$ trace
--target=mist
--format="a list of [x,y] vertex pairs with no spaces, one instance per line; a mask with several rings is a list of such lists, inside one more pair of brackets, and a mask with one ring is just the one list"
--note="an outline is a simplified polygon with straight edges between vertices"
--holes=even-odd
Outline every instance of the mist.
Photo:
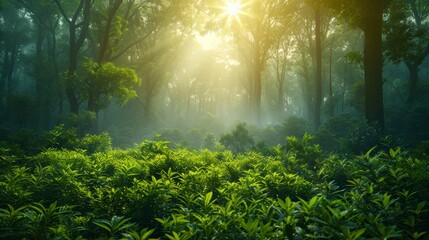
[[[365,38],[369,36],[358,20],[344,21],[347,13],[332,6],[328,1],[321,6],[298,1],[215,2],[217,1],[167,1],[163,4],[141,1],[113,1],[88,4],[92,1],[70,1],[38,2],[21,0],[2,2],[0,23],[2,37],[0,42],[2,63],[0,123],[9,133],[31,128],[37,132],[48,131],[61,124],[74,129],[81,135],[107,132],[117,147],[129,147],[146,139],[163,139],[178,147],[202,148],[207,137],[214,136],[215,143],[243,123],[256,142],[263,142],[269,147],[284,144],[286,135],[302,136],[305,132],[315,135],[320,144],[329,146],[333,139],[349,139],[352,129],[373,125],[386,135],[391,135],[412,145],[429,138],[429,129],[425,123],[429,112],[428,98],[429,74],[428,45],[426,39],[429,12],[422,8],[420,12],[412,12],[410,6],[396,2],[383,10],[382,48],[377,49],[384,62],[373,70],[365,67],[380,64],[373,61],[375,50],[367,51]],[[365,75],[371,71],[379,74]],[[407,27],[418,32],[406,31]]]

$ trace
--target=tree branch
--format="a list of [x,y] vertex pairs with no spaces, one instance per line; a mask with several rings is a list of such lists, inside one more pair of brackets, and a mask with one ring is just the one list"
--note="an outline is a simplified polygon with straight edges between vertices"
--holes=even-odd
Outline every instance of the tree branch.
[[111,61],[112,61],[118,58],[124,54],[127,51],[131,48],[139,43],[144,40],[148,38],[153,32],[149,32],[141,38],[137,39],[136,41],[132,42],[128,45],[125,47],[115,55],[106,60]]
[[72,24],[71,20],[68,17],[66,13],[63,8],[59,2],[59,0],[54,0],[59,10],[63,17],[66,21],[68,24]]

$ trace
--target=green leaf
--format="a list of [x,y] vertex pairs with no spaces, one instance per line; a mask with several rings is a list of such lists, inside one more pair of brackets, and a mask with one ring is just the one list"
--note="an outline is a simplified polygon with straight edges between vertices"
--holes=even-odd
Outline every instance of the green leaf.
[[210,202],[213,195],[213,192],[210,192],[206,194],[204,198],[204,206],[206,207],[210,205],[212,203]]
[[373,147],[365,153],[365,156],[366,158],[370,158],[371,154],[377,147],[378,146],[375,146]]
[[130,218],[124,218],[123,216],[119,217],[118,216],[114,216],[110,219],[112,220],[100,219],[94,220],[93,223],[109,232],[111,236],[113,236],[117,233],[126,229],[130,228],[136,224],[127,222],[130,221]]
[[359,238],[366,230],[365,228],[354,231],[351,232],[349,227],[343,227],[343,233],[345,238],[349,240],[355,240]]
[[168,239],[173,240],[181,240],[179,234],[173,231],[172,234],[174,235],[166,234],[166,235]]
[[414,232],[412,235],[413,239],[418,239],[427,233],[425,232]]

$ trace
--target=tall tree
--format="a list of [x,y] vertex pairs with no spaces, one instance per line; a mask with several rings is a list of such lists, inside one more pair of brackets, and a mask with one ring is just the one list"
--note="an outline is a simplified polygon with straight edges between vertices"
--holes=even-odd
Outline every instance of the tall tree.
[[285,100],[285,87],[287,75],[287,71],[290,67],[291,60],[289,59],[294,47],[294,43],[291,35],[286,35],[278,41],[275,49],[273,49],[272,59],[273,63],[271,64],[274,69],[276,87],[277,87],[276,117],[280,120],[284,118]]
[[29,23],[25,18],[23,9],[15,2],[7,0],[7,1],[0,2],[0,31],[2,35],[0,42],[0,46],[2,50],[2,63],[0,81],[0,121],[7,120],[9,102],[9,98],[12,94],[16,84],[14,76],[14,73],[16,69],[16,64],[22,51],[22,47],[29,39],[28,33],[30,32]]
[[[307,8],[300,8],[300,18],[298,18],[299,23],[293,31],[294,37],[297,40],[298,54],[297,58],[300,58],[301,65],[301,69],[302,69],[299,73],[303,81],[299,81],[302,89],[302,93],[306,108],[308,121],[314,121],[315,109],[314,93],[315,89],[315,81],[313,81],[313,69],[315,69],[314,52],[314,27],[313,14],[308,14]],[[312,15],[308,17],[306,15]]]
[[382,35],[383,13],[391,0],[322,0],[328,7],[332,9],[349,23],[353,26],[359,27],[365,33],[364,56],[365,96],[365,112],[367,121],[371,123],[377,124],[380,128],[384,129],[384,115],[383,92],[383,87],[382,70],[383,66],[382,45]]
[[[139,96],[139,103],[142,103],[145,115],[150,114],[152,101],[156,94],[165,77],[166,70],[169,64],[154,64],[158,61],[167,53],[171,53],[169,49],[178,45],[177,38],[173,33],[178,30],[179,26],[170,26],[172,23],[179,24],[184,5],[188,1],[159,1],[114,0],[107,2],[98,2],[94,16],[94,23],[92,27],[94,34],[91,35],[93,57],[98,64],[102,64],[108,62],[113,62],[119,66],[124,65],[130,66],[136,69],[143,81],[139,92],[145,96]],[[88,109],[92,109],[93,101],[97,99],[93,96],[88,96]],[[171,55],[169,59],[175,59]],[[92,91],[88,93],[92,95]]]
[[67,98],[69,103],[70,113],[77,114],[79,113],[79,108],[80,102],[76,92],[76,88],[75,84],[76,80],[76,71],[78,67],[78,55],[87,36],[90,23],[90,19],[91,9],[94,0],[79,0],[78,6],[73,9],[72,14],[69,14],[67,10],[64,6],[71,3],[69,2],[66,3],[59,0],[54,0],[65,22],[68,26],[69,34],[69,62],[66,79],[65,89]]
[[37,116],[34,117],[36,126],[45,129],[49,128],[52,122],[55,107],[54,100],[61,98],[58,78],[59,72],[57,57],[57,35],[60,16],[54,3],[50,0],[17,0],[21,5],[25,7],[26,11],[30,14],[34,27],[35,53],[31,55],[32,68],[28,71],[30,76],[34,77],[36,92],[36,102],[35,111]]
[[429,24],[426,20],[429,16],[429,1],[425,0],[394,0],[389,10],[385,28],[386,37],[385,44],[385,51],[388,58],[392,61],[396,63],[401,61],[405,63],[409,73],[409,83],[407,103],[412,103],[416,100],[419,70],[419,69],[424,60],[429,54],[429,43],[428,39],[429,35]]
[[234,36],[237,42],[237,45],[240,50],[251,77],[250,81],[249,90],[252,117],[256,123],[260,123],[261,119],[262,71],[263,73],[267,60],[271,57],[269,51],[282,36],[291,22],[290,17],[292,13],[290,1],[268,0],[262,1],[252,1],[243,3],[243,9],[239,10],[244,13],[239,16],[237,22],[232,23]]
[[316,101],[315,112],[315,128],[318,129],[321,124],[321,110],[323,98],[322,93],[323,95],[322,82],[322,43],[321,34],[322,36],[321,27],[321,20],[322,22],[321,13],[321,6],[319,2],[316,2],[314,6],[315,31],[316,63],[316,98],[315,103]]

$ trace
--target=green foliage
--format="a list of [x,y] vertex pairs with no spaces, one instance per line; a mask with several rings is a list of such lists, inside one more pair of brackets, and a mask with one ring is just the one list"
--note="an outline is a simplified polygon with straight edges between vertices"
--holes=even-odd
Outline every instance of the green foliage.
[[298,200],[298,197],[305,198],[310,197],[313,191],[313,185],[302,177],[298,175],[292,174],[285,174],[287,173],[280,174],[276,173],[272,173],[265,176],[263,180],[265,182],[270,197],[276,198],[280,198],[284,199],[284,198],[288,197],[294,200]]
[[80,137],[84,135],[90,128],[90,126],[94,124],[97,120],[97,116],[95,112],[93,111],[84,111],[79,114],[70,113],[62,117],[62,121],[67,129],[74,129],[78,135]]
[[232,133],[222,135],[220,139],[220,143],[229,148],[232,152],[236,153],[240,153],[245,151],[252,147],[254,143],[254,138],[251,136],[246,128],[246,124],[245,123],[241,123],[236,126],[236,127],[232,132]]
[[45,138],[47,142],[46,147],[50,148],[54,148],[58,149],[62,148],[71,149],[75,148],[77,145],[77,136],[76,129],[70,129],[66,128],[64,124],[60,124],[62,125],[55,126],[53,130],[50,131],[46,134]]
[[356,81],[351,88],[349,97],[347,100],[350,105],[350,106],[354,107],[357,112],[361,114],[365,113],[365,82],[362,80],[358,81]]
[[103,133],[98,135],[94,135],[86,134],[79,142],[79,148],[83,149],[87,151],[87,153],[92,154],[98,152],[106,152],[111,149],[111,140],[110,136],[106,133]]
[[204,137],[203,142],[201,147],[204,149],[213,150],[211,151],[215,150],[216,145],[216,141],[215,136],[213,133],[209,133]]
[[144,141],[134,148],[121,150],[107,148],[102,151],[72,150],[57,146],[28,157],[14,156],[10,149],[2,149],[1,164],[7,167],[0,170],[0,238],[10,239],[310,239],[425,239],[428,226],[428,186],[429,176],[427,159],[420,159],[399,148],[376,152],[380,148],[373,148],[362,155],[334,155],[324,156],[320,146],[314,143],[312,136],[305,134],[302,138],[288,137],[286,145],[273,148],[274,156],[268,156],[255,152],[234,154],[230,151],[215,152],[204,150],[170,149],[166,141]]
[[141,81],[136,74],[135,71],[128,68],[123,68],[115,66],[113,63],[104,63],[100,64],[89,59],[82,65],[85,70],[84,76],[82,76],[83,84],[82,94],[87,97],[89,110],[95,112],[108,106],[112,97],[116,97],[118,104],[123,105],[129,100],[137,96],[136,90],[132,89],[139,85]]
[[129,229],[135,225],[135,223],[129,223],[130,219],[130,218],[119,217],[117,216],[113,216],[110,220],[102,219],[98,219],[93,221],[93,223],[97,226],[101,228],[105,231],[107,231],[107,237],[112,238],[118,237],[119,233],[123,232],[128,229]]
[[284,122],[280,130],[282,136],[293,136],[299,138],[303,137],[306,132],[308,132],[308,128],[307,123],[305,119],[294,116],[291,116]]
[[67,128],[62,124],[57,126],[52,130],[46,133],[44,138],[46,142],[44,146],[45,148],[66,149],[72,150],[75,149],[81,149],[87,151],[87,153],[92,154],[98,152],[105,152],[111,149],[111,140],[110,136],[106,133],[95,135],[87,134],[81,138],[79,138],[75,128]]
[[356,126],[358,125],[359,121],[351,116],[346,115],[344,116],[337,116],[329,118],[317,131],[316,136],[316,142],[320,144],[322,148],[326,151],[341,151],[339,150],[345,151],[345,146],[347,139]]
[[156,156],[157,155],[164,155],[169,153],[170,151],[168,147],[169,142],[165,141],[155,141],[145,140],[140,144],[139,149],[140,147],[141,156],[146,159],[148,159]]
[[415,153],[418,157],[425,159],[428,159],[429,155],[429,141],[422,141],[416,146]]
[[314,173],[318,168],[321,160],[323,156],[321,146],[313,143],[315,137],[308,134],[304,134],[303,138],[292,137],[287,137],[285,149],[286,149],[286,153],[282,157],[287,170],[291,172],[295,172],[299,173],[307,178],[313,177]]
[[381,130],[375,125],[364,122],[364,123],[357,125],[350,133],[347,140],[346,144],[346,148],[351,152],[355,154],[362,154],[366,152],[373,147],[378,145],[381,141],[383,136]]
[[33,98],[27,94],[19,94],[15,93],[17,94],[11,94],[8,98],[9,104],[11,109],[16,109],[16,111],[14,111],[14,120],[17,124],[19,126],[23,126],[27,125],[30,120],[32,111],[32,108],[34,108],[35,102]]
[[40,135],[40,134],[33,130],[29,129],[20,129],[9,136],[8,141],[6,141],[10,143],[5,145],[12,150],[14,150],[13,151],[15,155],[19,155],[34,154],[38,152],[42,149],[43,145],[40,144],[43,138]]

